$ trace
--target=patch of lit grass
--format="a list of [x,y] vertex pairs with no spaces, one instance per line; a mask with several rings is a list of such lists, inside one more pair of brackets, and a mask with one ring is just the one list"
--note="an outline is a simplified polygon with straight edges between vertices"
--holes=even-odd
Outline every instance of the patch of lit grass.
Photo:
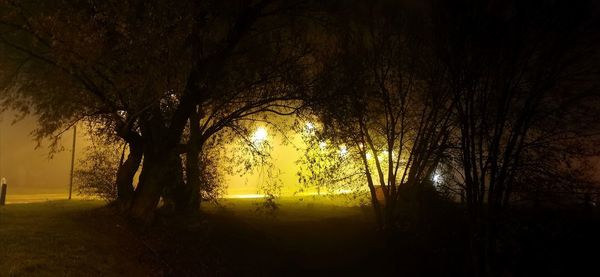
[[351,218],[368,221],[372,220],[372,211],[370,207],[360,204],[363,203],[355,198],[346,195],[311,195],[307,196],[291,196],[278,198],[274,200],[276,207],[275,209],[265,205],[266,198],[228,198],[219,200],[217,204],[213,203],[207,203],[203,206],[203,210],[209,213],[228,213],[240,218],[249,220],[266,219],[282,221],[305,221],[320,220],[334,218]]

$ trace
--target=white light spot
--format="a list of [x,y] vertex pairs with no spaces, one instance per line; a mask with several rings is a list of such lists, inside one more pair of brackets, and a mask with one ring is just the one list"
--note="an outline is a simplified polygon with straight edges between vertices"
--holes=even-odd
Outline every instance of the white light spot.
[[344,157],[345,156],[347,155],[348,151],[346,146],[345,145],[341,145],[340,148],[340,156]]
[[255,144],[260,144],[264,142],[267,139],[268,133],[266,129],[262,127],[259,127],[253,134],[251,138],[251,141]]
[[118,116],[122,118],[126,118],[127,114],[127,112],[123,110],[118,110],[117,113]]
[[305,125],[307,130],[310,131],[314,130],[315,127],[313,123],[309,122],[305,122],[307,123]]
[[441,175],[436,173],[436,174],[433,175],[432,181],[435,183],[439,183],[443,181],[443,179]]

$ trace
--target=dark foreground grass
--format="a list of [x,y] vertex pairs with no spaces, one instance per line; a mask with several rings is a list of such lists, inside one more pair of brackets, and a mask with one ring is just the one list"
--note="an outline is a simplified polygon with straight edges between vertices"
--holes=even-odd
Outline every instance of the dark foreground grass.
[[274,212],[260,210],[260,200],[235,199],[222,201],[220,205],[207,205],[204,215],[189,217],[159,217],[153,225],[143,227],[135,225],[116,215],[100,201],[56,201],[41,203],[8,205],[0,208],[0,276],[223,276],[246,275],[303,275],[311,273],[351,274],[364,269],[363,263],[379,251],[380,243],[375,232],[369,209],[357,207],[343,207],[333,203],[285,199],[280,202],[280,208]]
[[173,275],[264,276],[355,276],[361,273],[374,273],[382,271],[378,268],[368,269],[380,252],[384,242],[377,234],[370,209],[358,207],[345,207],[329,202],[299,201],[296,197],[279,200],[280,207],[277,211],[271,212],[260,209],[260,200],[235,199],[223,201],[220,206],[206,206],[207,213],[203,217],[191,220],[187,218],[179,222],[172,222],[154,226],[152,231],[146,234],[162,235],[145,238],[161,253],[181,252],[185,255],[161,255],[169,266]]
[[100,201],[75,201],[54,201],[42,203],[8,205],[0,208],[0,276],[116,276],[120,275],[151,276],[156,272],[152,267],[152,256],[147,255],[143,245],[116,220],[113,220],[104,213],[99,213],[98,209],[105,204]]
[[[469,239],[460,215],[460,209],[444,207],[437,212],[438,218],[425,223],[422,230],[384,236],[375,229],[371,209],[364,207],[347,207],[338,202],[325,199],[315,201],[290,198],[279,200],[280,208],[273,212],[260,209],[261,200],[238,199],[224,200],[218,205],[206,204],[202,215],[190,216],[160,216],[149,226],[136,225],[117,215],[100,201],[60,201],[0,206],[0,276],[401,276],[464,276]],[[600,230],[598,213],[574,211],[531,213],[521,211],[508,222],[501,245],[505,254],[499,260],[505,276],[562,276],[577,275],[595,268]]]

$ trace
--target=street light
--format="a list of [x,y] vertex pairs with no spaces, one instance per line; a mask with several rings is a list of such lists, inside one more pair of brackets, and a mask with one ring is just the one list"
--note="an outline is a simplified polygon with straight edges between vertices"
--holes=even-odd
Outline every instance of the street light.
[[251,138],[252,143],[256,145],[254,146],[257,146],[261,144],[266,140],[267,140],[268,133],[266,129],[263,127],[259,127],[254,133]]

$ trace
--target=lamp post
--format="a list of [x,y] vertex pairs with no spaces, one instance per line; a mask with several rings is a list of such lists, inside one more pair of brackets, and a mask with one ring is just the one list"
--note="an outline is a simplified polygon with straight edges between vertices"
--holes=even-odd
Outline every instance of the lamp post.
[[[6,178],[2,176],[2,156],[0,155],[0,204],[1,206],[5,205],[6,200],[7,186]],[[0,154],[3,154],[2,153],[2,128],[0,125]],[[0,116],[0,124],[2,123],[2,119]]]
[[76,125],[77,124],[73,125],[73,134],[72,149],[71,162],[70,175],[69,190],[69,194],[68,199],[71,200],[72,196],[73,181],[74,173],[75,150],[76,142],[76,136],[77,130]]

